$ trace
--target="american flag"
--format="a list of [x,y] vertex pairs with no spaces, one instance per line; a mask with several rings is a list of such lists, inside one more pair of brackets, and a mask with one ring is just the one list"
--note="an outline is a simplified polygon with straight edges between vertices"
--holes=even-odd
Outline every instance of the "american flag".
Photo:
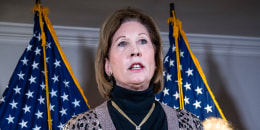
[[[35,15],[34,22],[33,36],[30,42],[27,46],[18,63],[15,69],[7,87],[1,98],[0,111],[0,129],[4,130],[11,129],[32,129],[36,130],[57,129],[62,129],[65,123],[73,116],[88,110],[89,108],[87,101],[76,79],[73,74],[69,64],[59,45],[55,32],[47,16],[47,12],[46,8],[42,8],[39,3],[34,6]],[[46,64],[46,71],[44,68]]]
[[173,16],[169,18],[168,22],[169,24],[169,35],[170,47],[164,59],[164,82],[165,86],[162,92],[156,95],[156,100],[175,108],[180,109],[184,109],[189,111],[195,114],[201,120],[205,119],[212,116],[225,118],[212,93],[208,85],[204,74],[200,66],[198,61],[190,49],[187,39],[184,32],[182,28],[181,22],[176,18],[173,10]]

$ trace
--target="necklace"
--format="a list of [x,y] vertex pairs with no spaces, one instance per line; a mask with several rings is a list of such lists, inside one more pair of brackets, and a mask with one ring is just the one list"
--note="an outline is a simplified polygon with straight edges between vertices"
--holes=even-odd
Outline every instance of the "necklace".
[[152,113],[155,107],[155,103],[153,103],[151,108],[148,113],[144,118],[139,125],[137,125],[124,113],[114,101],[111,101],[113,107],[122,115],[132,124],[136,127],[136,130],[141,130],[141,126],[146,122]]

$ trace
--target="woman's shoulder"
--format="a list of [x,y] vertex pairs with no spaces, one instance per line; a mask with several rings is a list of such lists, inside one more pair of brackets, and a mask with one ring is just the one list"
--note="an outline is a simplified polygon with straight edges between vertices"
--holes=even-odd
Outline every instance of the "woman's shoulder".
[[179,109],[175,109],[176,113],[177,111],[177,116],[179,123],[179,127],[182,128],[189,128],[193,129],[196,128],[198,130],[203,129],[203,126],[201,122],[197,116],[192,113],[188,111]]
[[[178,121],[179,127],[179,128],[190,129],[196,129],[198,130],[203,129],[203,126],[201,122],[198,118],[197,116],[190,112],[186,110],[176,109],[163,104],[162,103],[162,107],[165,109],[163,110],[167,109],[168,109],[168,111],[166,110],[166,115],[169,114],[174,114],[175,118],[176,116]],[[172,112],[169,112],[170,111]]]
[[97,115],[95,109],[94,109],[87,111],[79,114],[71,118],[65,125],[63,129],[64,130],[82,129],[100,129],[101,127],[101,126],[97,117]]

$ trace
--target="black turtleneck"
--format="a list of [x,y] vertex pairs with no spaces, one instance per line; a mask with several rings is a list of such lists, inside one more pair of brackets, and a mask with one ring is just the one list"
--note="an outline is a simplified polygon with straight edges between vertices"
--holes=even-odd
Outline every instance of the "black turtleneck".
[[[155,107],[154,110],[151,115],[148,119],[141,127],[141,129],[146,130],[167,130],[167,119],[163,109],[160,104],[156,101],[153,92],[153,86],[149,86],[149,88],[143,91],[135,91],[123,88],[119,86],[114,86],[111,93],[112,98],[111,98],[128,117],[138,125],[140,124],[140,123],[147,114],[151,108],[153,103],[155,103]],[[113,122],[116,129],[125,130],[135,130],[135,128],[133,124],[132,124],[123,116],[112,106],[111,101],[108,101],[108,110]]]

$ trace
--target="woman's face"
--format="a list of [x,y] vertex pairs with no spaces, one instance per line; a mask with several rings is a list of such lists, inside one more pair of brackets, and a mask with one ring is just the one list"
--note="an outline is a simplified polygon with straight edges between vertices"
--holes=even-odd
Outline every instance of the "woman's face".
[[147,89],[153,76],[156,67],[155,65],[155,61],[154,48],[147,30],[142,24],[136,21],[130,21],[122,24],[116,32],[112,38],[112,42],[111,47],[109,53],[109,59],[106,59],[105,66],[105,70],[107,74],[112,73],[116,81],[116,84],[122,87],[132,90],[141,91]]

